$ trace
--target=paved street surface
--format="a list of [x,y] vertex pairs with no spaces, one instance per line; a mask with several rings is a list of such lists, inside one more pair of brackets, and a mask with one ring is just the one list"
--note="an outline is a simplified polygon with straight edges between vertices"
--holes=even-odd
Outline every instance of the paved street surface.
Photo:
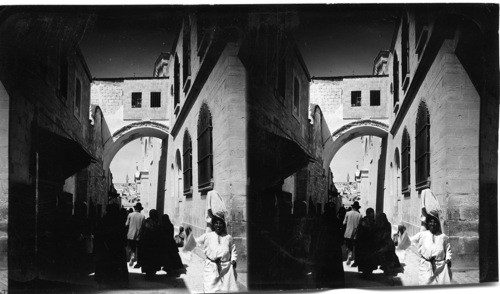
[[[411,247],[407,250],[402,252],[396,252],[404,269],[404,273],[400,273],[395,277],[391,278],[385,277],[382,270],[378,269],[373,272],[373,276],[369,279],[363,279],[358,271],[358,267],[347,266],[345,260],[343,263],[345,274],[346,288],[366,288],[385,287],[410,286],[419,286],[418,281],[418,275],[419,257],[414,252],[415,248]],[[457,272],[453,272],[453,276],[454,284],[459,284],[464,285],[471,284],[475,284],[479,282],[479,271],[475,271]]]
[[[173,294],[182,293],[203,293],[203,266],[204,260],[195,253],[186,253],[180,252],[181,259],[186,268],[186,273],[182,274],[178,277],[167,277],[165,271],[158,271],[155,279],[151,281],[146,281],[144,274],[142,274],[140,269],[135,269],[129,266],[129,288],[116,290],[106,289],[100,289],[94,279],[93,274],[72,281],[68,283],[58,282],[39,282],[30,285],[29,289],[23,289],[19,291],[9,291],[13,293],[104,293],[108,294],[115,293],[166,293],[166,291]],[[246,273],[239,273],[238,278],[239,285],[241,292],[247,289],[239,282],[245,283],[246,277]],[[58,279],[54,275],[53,280]]]

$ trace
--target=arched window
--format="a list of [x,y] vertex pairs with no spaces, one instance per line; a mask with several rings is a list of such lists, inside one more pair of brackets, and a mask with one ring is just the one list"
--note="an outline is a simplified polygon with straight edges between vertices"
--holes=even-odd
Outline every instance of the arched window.
[[416,186],[417,190],[419,190],[430,187],[430,119],[428,109],[424,101],[422,101],[419,106],[418,111],[416,122],[416,138],[415,136],[416,144],[415,156],[416,182]]
[[203,104],[200,110],[199,118],[198,123],[198,139],[197,137],[198,145],[198,189],[201,191],[211,189],[213,189],[213,158],[212,135],[212,120],[210,111],[207,105]]
[[183,156],[184,168],[183,172],[184,186],[184,193],[187,197],[192,196],[192,145],[191,136],[190,136],[188,131],[186,130],[184,135],[183,142]]
[[402,142],[402,171],[401,169],[402,175],[402,193],[408,196],[410,192],[410,137],[406,128],[405,128],[403,133]]

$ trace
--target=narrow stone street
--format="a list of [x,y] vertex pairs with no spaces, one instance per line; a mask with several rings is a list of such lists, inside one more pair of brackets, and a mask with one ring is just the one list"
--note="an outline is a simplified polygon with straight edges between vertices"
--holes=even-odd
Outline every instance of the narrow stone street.
[[[419,258],[414,251],[416,249],[411,246],[409,250],[396,252],[404,269],[404,273],[400,273],[394,278],[386,277],[381,269],[374,270],[372,278],[367,279],[363,279],[358,271],[357,267],[348,266],[344,260],[343,264],[345,275],[345,284],[346,288],[371,288],[407,286],[419,286],[418,277]],[[453,283],[456,284],[466,285],[479,283],[479,271],[473,271],[453,272]]]
[[[145,280],[145,277],[140,268],[138,269],[128,266],[129,276],[129,289],[100,289],[94,279],[94,275],[85,276],[68,282],[51,282],[45,281],[37,283],[35,288],[31,287],[11,292],[14,293],[104,293],[108,294],[119,293],[170,293],[174,294],[181,293],[203,293],[203,272],[204,260],[200,257],[198,252],[194,249],[193,253],[178,252],[186,269],[186,273],[182,274],[178,277],[167,277],[165,271],[158,271],[155,279],[151,281]],[[238,276],[238,284],[240,291],[246,291],[246,287],[242,286],[246,283],[246,274],[241,272]]]

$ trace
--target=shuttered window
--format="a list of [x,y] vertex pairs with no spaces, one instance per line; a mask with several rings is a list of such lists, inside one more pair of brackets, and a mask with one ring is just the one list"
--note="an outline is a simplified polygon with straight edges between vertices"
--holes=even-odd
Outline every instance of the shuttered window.
[[201,108],[198,123],[198,136],[197,140],[198,146],[198,186],[199,190],[205,190],[213,188],[213,167],[212,124],[212,120],[210,111],[207,105],[203,104]]
[[183,154],[184,168],[183,172],[184,188],[184,194],[188,197],[192,196],[192,145],[191,136],[190,136],[188,131],[186,130],[184,135],[183,142]]
[[410,175],[411,177],[410,170],[410,137],[406,128],[405,128],[403,133],[402,144],[402,193],[408,196],[409,196],[410,190]]
[[151,92],[150,101],[150,107],[155,108],[161,107],[161,92]]
[[417,190],[421,190],[430,187],[430,119],[428,109],[424,101],[422,101],[419,106],[416,123],[416,138],[415,136],[416,144],[415,156],[416,182],[416,186]]

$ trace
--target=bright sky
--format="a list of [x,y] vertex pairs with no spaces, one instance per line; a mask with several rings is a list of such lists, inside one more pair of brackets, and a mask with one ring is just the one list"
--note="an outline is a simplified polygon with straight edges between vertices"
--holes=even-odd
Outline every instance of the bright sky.
[[[372,73],[373,60],[380,50],[387,50],[390,45],[394,26],[391,16],[396,15],[392,6],[375,5],[352,5],[348,6],[330,5],[302,6],[299,12],[299,23],[294,33],[294,37],[312,76],[366,75]],[[178,22],[176,18],[179,14],[174,7],[158,8],[142,7],[128,7],[119,11],[114,7],[98,10],[91,22],[81,43],[81,48],[93,76],[98,78],[115,77],[152,76],[153,64],[160,53],[170,51]],[[361,162],[362,148],[359,140],[353,140],[338,152],[331,165],[335,181],[345,181],[348,173],[353,180],[357,160]],[[124,182],[127,172],[131,180],[135,170],[136,162],[140,161],[140,141],[136,140],[123,147],[110,165],[116,182]]]

